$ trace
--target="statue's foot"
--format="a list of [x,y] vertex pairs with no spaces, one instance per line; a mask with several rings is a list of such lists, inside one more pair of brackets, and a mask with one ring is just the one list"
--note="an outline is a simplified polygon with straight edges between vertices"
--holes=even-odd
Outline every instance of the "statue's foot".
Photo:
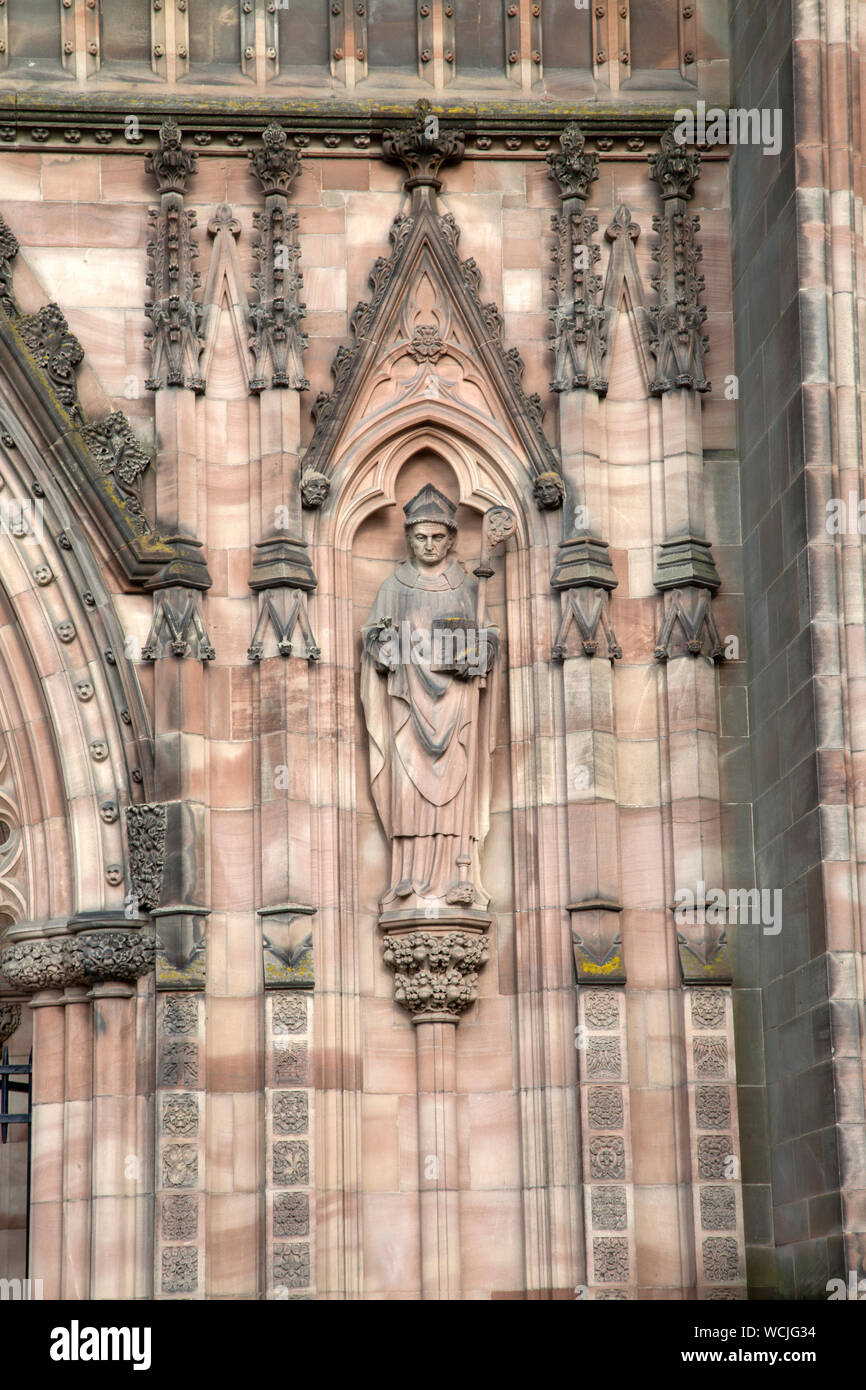
[[472,906],[475,900],[475,892],[474,885],[470,883],[459,883],[447,891],[446,902],[451,905],[455,905]]
[[413,885],[411,881],[403,878],[396,886],[393,893],[398,897],[406,897],[412,894],[413,890]]

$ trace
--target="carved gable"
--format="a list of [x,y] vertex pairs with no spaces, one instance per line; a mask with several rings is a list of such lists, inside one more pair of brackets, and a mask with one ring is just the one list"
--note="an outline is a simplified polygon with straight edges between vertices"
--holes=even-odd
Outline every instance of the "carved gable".
[[320,394],[315,404],[316,429],[305,459],[305,467],[330,475],[337,446],[342,454],[361,430],[387,423],[387,415],[427,404],[431,415],[445,405],[454,429],[459,429],[461,418],[473,417],[507,435],[513,448],[529,461],[535,475],[559,469],[555,454],[542,428],[543,406],[539,396],[526,394],[522,385],[524,365],[517,347],[508,347],[503,340],[503,317],[496,304],[482,302],[480,270],[472,257],[462,261],[458,252],[459,229],[453,217],[424,207],[413,214],[398,216],[391,229],[392,254],[375,262],[371,277],[372,297],[355,308],[352,318],[353,345],[339,348],[332,367],[336,381],[332,392]]

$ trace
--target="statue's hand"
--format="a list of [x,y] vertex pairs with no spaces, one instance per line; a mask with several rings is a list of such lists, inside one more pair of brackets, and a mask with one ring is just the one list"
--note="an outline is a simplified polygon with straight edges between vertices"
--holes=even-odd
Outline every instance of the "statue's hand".
[[382,621],[369,646],[370,653],[377,671],[381,674],[389,674],[397,668],[398,658],[395,647],[396,632],[390,619]]

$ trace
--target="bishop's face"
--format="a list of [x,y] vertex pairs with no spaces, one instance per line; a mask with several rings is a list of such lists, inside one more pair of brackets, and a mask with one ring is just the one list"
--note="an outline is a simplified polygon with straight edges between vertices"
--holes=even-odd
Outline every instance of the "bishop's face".
[[432,572],[440,572],[446,567],[452,543],[452,535],[448,528],[435,523],[420,523],[410,529],[409,536],[409,545],[412,562],[416,567]]

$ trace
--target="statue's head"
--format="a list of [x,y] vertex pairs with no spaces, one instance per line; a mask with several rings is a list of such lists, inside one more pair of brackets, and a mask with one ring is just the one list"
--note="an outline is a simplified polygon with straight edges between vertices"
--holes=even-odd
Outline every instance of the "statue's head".
[[442,562],[457,539],[456,505],[429,481],[403,508],[409,557],[414,566],[433,566]]
[[439,564],[452,549],[457,535],[456,504],[432,485],[428,483],[404,507],[405,526],[410,557],[413,563],[427,566]]
[[439,564],[448,554],[452,548],[456,537],[456,531],[434,522],[421,522],[411,527],[407,533],[409,550],[412,561],[423,566],[431,566]]

